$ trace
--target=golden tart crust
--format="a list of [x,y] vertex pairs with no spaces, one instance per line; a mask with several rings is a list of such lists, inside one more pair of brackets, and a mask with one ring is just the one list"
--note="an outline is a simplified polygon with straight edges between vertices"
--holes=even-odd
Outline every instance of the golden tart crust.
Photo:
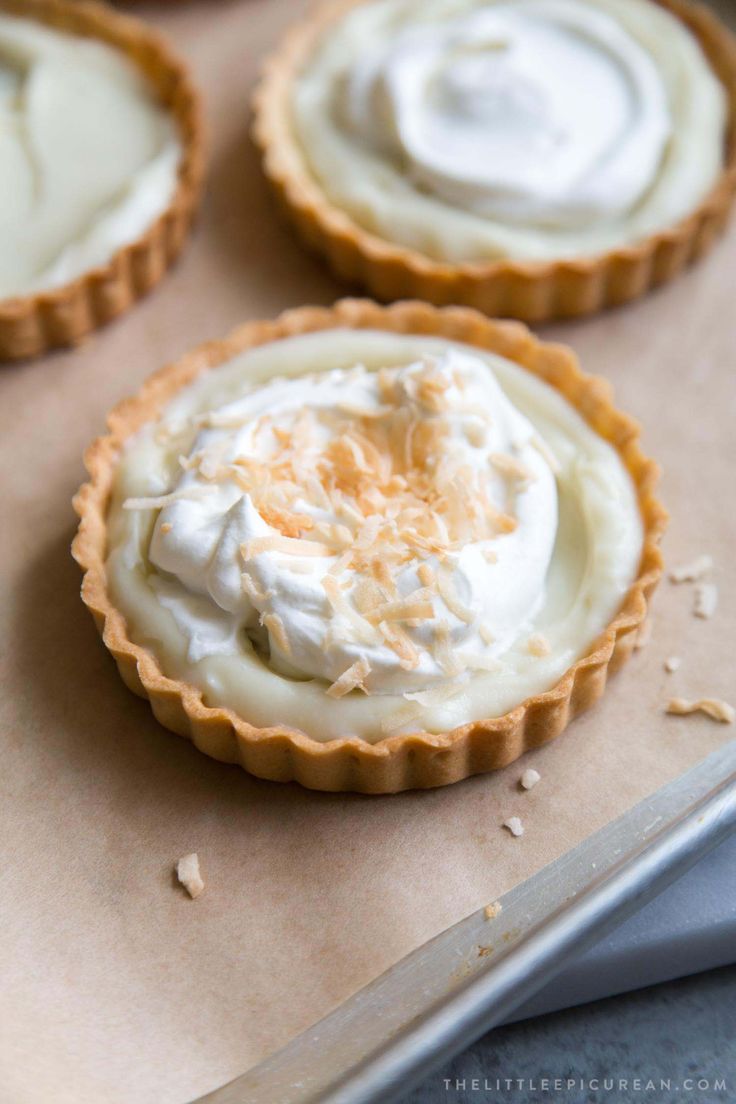
[[106,5],[80,0],[0,0],[0,12],[33,20],[71,34],[102,40],[121,51],[142,71],[162,103],[169,108],[177,122],[182,149],[177,186],[170,205],[139,239],[117,250],[110,261],[57,288],[36,293],[0,300],[0,359],[11,360],[36,356],[55,348],[75,344],[90,332],[127,311],[135,302],[154,287],[181,252],[202,192],[205,166],[202,105],[187,66],[173,54],[162,37],[139,20],[113,12]]
[[414,296],[439,305],[457,303],[469,305],[492,316],[511,317],[531,322],[587,315],[640,297],[679,274],[688,265],[706,252],[725,228],[736,191],[736,39],[707,7],[684,0],[651,0],[683,21],[697,39],[727,94],[728,114],[723,171],[705,199],[684,220],[633,243],[594,256],[554,261],[441,262],[364,230],[345,212],[330,202],[305,165],[290,128],[290,96],[293,80],[327,26],[363,0],[329,0],[313,16],[290,30],[264,67],[262,78],[253,96],[253,138],[262,155],[263,170],[280,204],[306,246],[324,255],[333,271],[344,280],[360,282],[381,301]]
[[[601,696],[608,677],[631,653],[638,630],[647,616],[648,601],[663,571],[659,543],[667,515],[655,495],[659,468],[640,451],[637,423],[614,408],[607,381],[582,373],[573,354],[563,346],[541,343],[520,323],[492,321],[468,308],[435,308],[424,303],[406,302],[384,308],[368,300],[343,300],[331,308],[306,307],[286,312],[273,321],[247,322],[224,340],[207,343],[152,376],[135,397],[119,404],[108,417],[109,434],[95,440],[84,457],[90,477],[75,497],[74,506],[81,520],[71,551],[84,573],[82,596],[129,689],[149,700],[160,723],[192,740],[199,749],[216,759],[239,764],[256,776],[277,781],[292,781],[319,790],[382,793],[439,786],[507,765],[523,753],[559,735],[573,717]],[[417,733],[386,738],[372,744],[352,737],[320,743],[291,728],[256,728],[229,709],[206,706],[198,689],[165,675],[152,653],[130,640],[124,616],[111,602],[106,581],[107,529],[106,516],[121,446],[145,423],[157,417],[174,395],[204,372],[251,348],[287,336],[336,327],[431,335],[469,344],[508,358],[549,383],[571,403],[597,433],[614,446],[634,482],[645,535],[640,568],[617,614],[587,653],[571,667],[550,691],[528,698],[504,716],[472,722],[442,734]]]

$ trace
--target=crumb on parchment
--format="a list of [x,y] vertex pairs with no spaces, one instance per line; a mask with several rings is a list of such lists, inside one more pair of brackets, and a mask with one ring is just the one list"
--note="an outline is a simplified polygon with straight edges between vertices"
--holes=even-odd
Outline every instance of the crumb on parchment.
[[522,836],[524,832],[524,828],[521,819],[515,816],[513,816],[504,821],[503,827],[507,828],[512,835],[516,837]]
[[675,567],[670,570],[669,577],[673,583],[694,582],[699,580],[713,568],[713,560],[711,556],[706,553],[697,557],[693,560]]
[[502,905],[497,901],[484,907],[484,918],[487,920],[492,920],[498,917],[502,910]]
[[201,876],[198,855],[193,852],[179,859],[176,865],[177,878],[192,899],[196,899],[203,891],[205,887]]
[[520,785],[522,789],[527,791],[533,788],[541,779],[541,774],[533,768],[529,768],[524,771],[520,778]]
[[695,616],[704,619],[708,619],[712,617],[716,611],[718,600],[718,590],[716,584],[709,582],[699,582],[695,584],[694,593],[694,597],[693,612]]
[[683,698],[674,698],[669,701],[665,711],[669,714],[678,715],[684,715],[701,712],[713,720],[723,723],[732,724],[736,719],[736,709],[730,704],[722,699],[710,698],[704,698],[691,701]]

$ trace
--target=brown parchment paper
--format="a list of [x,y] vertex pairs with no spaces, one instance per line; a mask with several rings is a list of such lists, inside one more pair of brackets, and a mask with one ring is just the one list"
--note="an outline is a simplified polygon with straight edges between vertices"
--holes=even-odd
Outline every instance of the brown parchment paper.
[[[4,490],[0,543],[2,610],[0,950],[0,1099],[6,1104],[179,1104],[232,1078],[304,1028],[417,945],[519,882],[734,735],[733,729],[700,718],[666,718],[661,710],[669,694],[734,696],[733,660],[736,635],[734,480],[736,405],[734,283],[736,276],[736,228],[703,264],[638,306],[546,332],[574,344],[588,369],[611,377],[621,405],[645,422],[645,444],[667,470],[661,490],[674,515],[665,548],[671,563],[708,550],[715,556],[721,604],[710,622],[692,617],[692,587],[663,584],[657,597],[653,640],[617,677],[600,704],[553,744],[503,772],[438,791],[383,797],[319,794],[251,779],[240,770],[215,763],[157,725],[147,705],[126,691],[78,596],[79,574],[68,553],[74,522],[69,500],[82,477],[81,451],[102,428],[106,410],[161,364],[241,321],[305,302],[328,303],[343,291],[276,220],[247,135],[247,99],[258,61],[304,4],[296,0],[185,0],[130,6],[159,25],[191,61],[207,96],[213,173],[203,217],[180,264],[148,301],[74,351],[0,371],[0,465]],[[172,881],[173,862],[192,849],[200,855],[207,890],[194,903]],[[532,761],[543,777],[532,793],[519,793],[518,776]],[[515,840],[500,825],[509,814],[522,816],[526,834]],[[673,653],[684,659],[679,673],[665,675],[662,660]]]

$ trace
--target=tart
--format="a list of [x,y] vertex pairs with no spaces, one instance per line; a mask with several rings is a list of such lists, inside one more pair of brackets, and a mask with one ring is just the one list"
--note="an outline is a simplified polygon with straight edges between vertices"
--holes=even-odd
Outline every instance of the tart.
[[157,719],[217,759],[238,763],[257,776],[321,789],[385,792],[444,784],[500,767],[555,736],[602,693],[608,676],[630,653],[661,570],[659,542],[666,515],[654,495],[657,466],[640,453],[637,424],[614,408],[606,382],[584,374],[567,348],[538,342],[520,323],[494,322],[474,311],[408,302],[384,308],[369,301],[344,300],[331,309],[303,307],[269,322],[252,322],[162,370],[109,417],[109,430],[85,455],[90,478],[74,500],[81,521],[72,552],[84,572],[82,595],[128,687],[150,700]]
[[582,315],[633,299],[671,278],[707,249],[725,225],[736,187],[736,40],[706,8],[679,0],[472,0],[336,0],[290,32],[266,65],[254,98],[254,138],[262,153],[264,172],[305,243],[325,255],[338,276],[365,284],[380,300],[415,296],[438,304],[464,303],[492,315],[535,321]]
[[140,21],[113,12],[105,5],[65,0],[0,0],[0,243],[0,359],[24,358],[79,341],[90,331],[122,313],[159,281],[183,246],[201,191],[204,166],[200,101],[186,68],[157,34]]

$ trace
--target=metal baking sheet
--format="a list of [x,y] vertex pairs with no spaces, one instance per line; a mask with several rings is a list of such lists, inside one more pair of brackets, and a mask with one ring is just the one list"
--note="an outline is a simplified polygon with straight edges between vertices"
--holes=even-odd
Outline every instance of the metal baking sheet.
[[550,980],[570,960],[680,876],[704,854],[720,843],[736,828],[736,741],[732,741],[503,897],[501,914],[490,922],[480,909],[412,953],[284,1048],[236,1080],[201,1098],[196,1104],[362,1104],[391,1101],[509,1015]]

